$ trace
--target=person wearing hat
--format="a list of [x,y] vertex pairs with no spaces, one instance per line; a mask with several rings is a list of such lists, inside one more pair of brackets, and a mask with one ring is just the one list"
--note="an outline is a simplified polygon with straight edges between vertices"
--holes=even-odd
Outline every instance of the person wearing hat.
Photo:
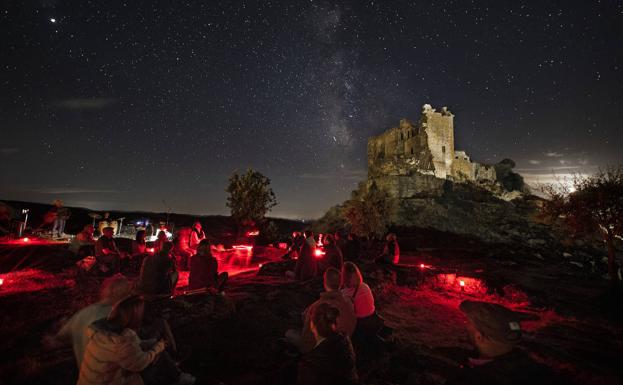
[[522,350],[517,347],[521,340],[522,334],[520,324],[523,315],[498,304],[478,301],[464,300],[459,307],[467,319],[466,327],[471,341],[480,355],[476,358],[470,358],[457,376],[445,383],[449,385],[477,384],[482,385],[505,384],[555,384],[553,375],[547,368],[535,362]]

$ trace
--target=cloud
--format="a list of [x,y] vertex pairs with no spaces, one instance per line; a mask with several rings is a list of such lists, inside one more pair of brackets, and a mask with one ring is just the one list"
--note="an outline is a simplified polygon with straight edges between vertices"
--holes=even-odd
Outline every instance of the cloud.
[[542,162],[538,160],[529,160],[529,163],[534,165],[538,165]]
[[57,194],[61,195],[66,194],[86,194],[109,193],[113,193],[113,194],[126,192],[120,190],[100,189],[78,188],[72,188],[60,187],[58,188],[46,188],[30,190],[28,191],[44,194]]
[[563,154],[558,152],[553,151],[549,151],[543,154],[547,157],[560,157],[564,156]]
[[118,100],[114,98],[107,98],[101,97],[99,98],[82,98],[66,99],[57,101],[53,103],[55,106],[70,109],[86,110],[90,110],[101,109],[109,106],[115,103]]
[[0,148],[0,154],[5,155],[12,155],[17,153],[21,150],[18,148]]

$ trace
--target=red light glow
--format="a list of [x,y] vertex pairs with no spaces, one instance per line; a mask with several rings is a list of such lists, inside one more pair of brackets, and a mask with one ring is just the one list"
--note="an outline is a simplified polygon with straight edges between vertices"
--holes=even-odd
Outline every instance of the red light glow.
[[27,237],[25,237],[21,240],[25,243],[31,242],[29,241],[31,240]]
[[1,287],[4,283],[4,279],[2,278],[0,278],[0,285]]
[[463,287],[465,286],[465,284],[464,280],[460,280],[460,286]]
[[152,248],[148,248],[145,250],[149,253],[153,253],[155,252],[155,248],[151,247]]
[[316,248],[314,253],[316,257],[316,258],[320,258],[325,255],[325,252],[320,249],[321,248]]
[[278,246],[279,249],[287,249],[288,245],[287,243],[281,242],[283,243],[279,243]]
[[258,236],[260,234],[259,230],[254,230],[252,231],[248,231],[246,234],[246,236],[250,237],[254,236]]
[[251,251],[253,248],[253,246],[249,245],[235,245],[231,248],[238,250],[242,250]]
[[421,263],[420,268],[424,269],[426,267],[424,266],[426,265],[422,264]]

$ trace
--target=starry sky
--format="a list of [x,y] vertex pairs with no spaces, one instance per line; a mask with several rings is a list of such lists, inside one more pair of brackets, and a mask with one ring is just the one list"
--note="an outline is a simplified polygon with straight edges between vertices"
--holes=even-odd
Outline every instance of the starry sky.
[[203,214],[227,214],[225,186],[231,172],[254,168],[270,178],[279,203],[271,215],[292,218],[315,218],[336,203],[342,202],[366,175],[366,139],[398,124],[401,117],[417,120],[423,103],[448,107],[455,115],[456,148],[466,150],[475,161],[492,163],[511,157],[528,182],[542,181],[575,172],[587,172],[623,162],[623,1],[292,1],[117,1],[9,0],[0,4],[0,198],[50,202],[58,197],[68,204],[96,209],[148,210]]

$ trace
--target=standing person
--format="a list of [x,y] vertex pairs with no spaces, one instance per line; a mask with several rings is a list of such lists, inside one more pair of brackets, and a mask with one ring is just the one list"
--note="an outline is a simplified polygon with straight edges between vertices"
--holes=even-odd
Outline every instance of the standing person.
[[178,273],[176,269],[174,260],[171,258],[170,253],[173,247],[172,242],[165,242],[159,252],[153,255],[148,255],[143,261],[141,268],[139,280],[137,288],[140,293],[148,295],[170,295],[175,288],[178,280]]
[[59,200],[56,200],[53,202],[54,206],[49,212],[54,214],[54,219],[52,233],[53,238],[59,238],[64,236],[64,233],[66,222],[72,214],[69,209],[65,207],[63,201]]
[[383,252],[376,260],[377,263],[388,264],[392,264],[394,265],[399,263],[400,255],[400,251],[396,236],[394,233],[387,234]]
[[197,249],[199,245],[202,240],[206,239],[206,236],[204,231],[203,231],[201,223],[197,221],[193,224],[192,231],[190,234],[190,238],[189,245],[190,248],[193,253],[196,253]]
[[347,239],[345,247],[347,251],[343,254],[346,261],[355,261],[359,259],[360,249],[360,243],[356,235],[352,233],[349,233]]
[[100,265],[100,269],[104,272],[110,272],[114,273],[119,272],[120,266],[121,258],[125,256],[117,247],[113,237],[114,227],[105,227],[102,234],[95,244],[95,257]]
[[316,244],[313,232],[309,230],[304,231],[305,239],[301,248],[301,252],[295,266],[295,271],[293,272],[293,276],[296,280],[303,281],[314,278],[317,274],[318,267],[317,266],[317,261],[315,256]]
[[78,385],[106,385],[143,384],[147,385],[156,384],[194,384],[196,378],[187,373],[181,373],[165,349],[165,341],[161,340],[144,350],[137,333],[142,323],[144,308],[144,300],[139,296],[130,296],[115,305],[107,318],[101,319],[91,324],[86,333],[88,340],[80,370]]
[[314,336],[311,330],[311,317],[316,307],[323,303],[327,303],[339,310],[339,315],[336,326],[336,331],[341,333],[345,336],[351,337],[355,329],[357,321],[353,306],[350,299],[346,298],[340,290],[341,278],[341,272],[334,268],[328,268],[324,274],[324,286],[325,292],[320,293],[320,298],[309,306],[304,313],[304,322],[303,327],[300,333],[294,330],[289,330],[286,334],[286,338],[296,346],[302,354],[310,351],[315,347],[316,343]]
[[315,347],[300,359],[296,385],[347,385],[356,384],[358,380],[355,363],[355,354],[349,338],[337,332],[337,321],[340,313],[338,309],[326,303],[322,303],[314,308],[311,315],[310,327],[315,339]]
[[211,254],[211,246],[208,240],[204,239],[199,244],[197,250],[197,254],[193,255],[190,260],[189,290],[194,290],[206,288],[214,288],[221,292],[228,278],[228,272],[218,273],[218,260]]
[[466,325],[470,340],[478,351],[479,357],[469,359],[455,378],[451,378],[446,384],[451,385],[485,385],[504,384],[517,385],[521,384],[546,385],[562,383],[553,374],[550,370],[543,366],[534,362],[528,355],[517,347],[521,340],[520,315],[507,308],[497,304],[477,301],[465,300],[460,304],[459,308],[467,318]]
[[131,293],[132,286],[128,279],[121,274],[117,274],[105,280],[102,284],[100,291],[100,301],[90,305],[76,312],[62,327],[54,336],[49,336],[44,339],[44,344],[47,348],[52,349],[58,348],[68,343],[72,345],[78,368],[82,367],[81,366],[85,348],[88,342],[86,331],[89,325],[97,320],[107,317],[112,309],[113,305]]
[[94,232],[94,228],[92,224],[87,224],[89,225],[84,226],[83,230],[74,237],[70,243],[69,250],[75,254],[82,256],[93,255],[94,252],[95,240],[93,236]]
[[164,243],[169,242],[168,237],[166,233],[166,231],[161,229],[157,234],[157,238],[154,244],[154,249],[156,254],[157,253],[161,251],[163,247]]
[[132,241],[132,254],[131,252],[132,257],[139,257],[145,254],[146,252],[146,231],[144,230],[138,230],[135,236],[135,240]]
[[320,266],[320,272],[324,272],[327,268],[332,267],[341,270],[343,263],[343,256],[341,251],[337,245],[332,235],[328,234],[324,239],[324,250],[325,254],[321,261]]

